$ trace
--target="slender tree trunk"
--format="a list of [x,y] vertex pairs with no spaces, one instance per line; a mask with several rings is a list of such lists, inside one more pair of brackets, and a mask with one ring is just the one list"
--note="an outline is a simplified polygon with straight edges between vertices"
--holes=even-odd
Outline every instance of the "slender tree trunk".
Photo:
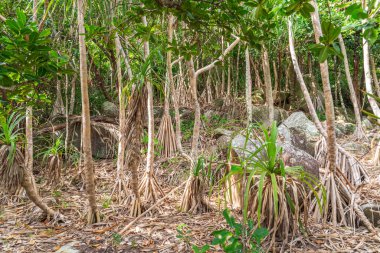
[[277,99],[278,92],[279,86],[278,73],[277,69],[276,62],[277,61],[273,60],[273,64],[274,80],[274,85],[273,100],[276,101]]
[[36,190],[33,175],[32,177],[31,171],[27,170],[25,170],[24,178],[21,184],[25,191],[29,199],[37,206],[46,214],[48,215],[48,219],[51,218],[58,218],[54,216],[59,216],[59,213],[57,213],[46,205],[41,198]]
[[313,102],[314,106],[315,109],[318,110],[318,93],[316,85],[315,78],[313,71],[312,57],[310,52],[308,55],[308,65],[310,78],[311,88],[312,94],[314,98]]
[[57,80],[57,85],[56,92],[57,90],[56,97],[57,95],[53,108],[52,116],[60,115],[64,115],[65,114],[65,110],[62,97],[61,88],[60,80]]
[[194,121],[193,134],[191,150],[191,156],[193,159],[196,158],[198,149],[198,143],[200,132],[200,113],[201,115],[200,107],[197,94],[197,77],[196,77],[193,59],[192,56],[189,61],[187,61],[188,72],[189,78],[189,83],[193,99],[195,113],[194,114]]
[[372,89],[371,78],[370,68],[369,55],[369,42],[363,37],[363,63],[364,69],[365,81],[366,91],[368,95],[367,96],[369,103],[373,112],[376,117],[380,117],[380,109],[375,99],[371,96],[369,95],[374,94]]
[[70,100],[70,104],[69,115],[72,115],[74,111],[75,103],[75,97],[76,85],[77,75],[74,75],[74,77],[71,83],[71,89]]
[[269,126],[271,126],[273,121],[274,121],[274,105],[273,101],[272,88],[270,72],[270,66],[268,53],[267,49],[263,46],[263,69],[265,85],[265,89],[266,103],[268,107],[269,113]]
[[249,50],[248,45],[245,51],[245,55],[246,73],[246,98],[247,118],[247,125],[249,125],[252,121],[252,83],[250,65],[250,59]]
[[117,174],[117,189],[120,189],[118,193],[118,199],[120,203],[122,201],[122,197],[120,196],[121,192],[126,192],[124,181],[124,175],[125,171],[124,166],[125,162],[126,136],[126,121],[125,98],[123,94],[123,89],[124,87],[122,78],[121,59],[121,43],[117,32],[115,36],[116,61],[117,74],[118,86],[119,111],[119,132],[118,145],[117,168],[116,170]]
[[[221,77],[222,75],[221,80],[222,78],[221,89],[220,95],[222,98],[225,92],[225,64],[223,59],[222,63],[221,72]],[[223,52],[224,50],[224,38],[222,35],[221,42],[221,46]]]
[[[162,117],[160,125],[157,136],[159,142],[162,147],[161,154],[165,157],[170,157],[176,152],[177,148],[177,144],[176,135],[173,128],[172,119],[169,111],[170,107],[170,96],[172,96],[171,92],[175,92],[171,88],[173,80],[171,57],[172,53],[170,49],[167,53],[167,59],[166,66],[167,70],[166,74],[164,92],[164,113]],[[169,46],[172,42],[173,32],[173,16],[169,13],[168,20],[168,42]]]
[[380,86],[379,81],[377,75],[376,68],[376,64],[374,60],[374,57],[372,56],[370,56],[370,62],[372,74],[375,88],[377,96],[380,97]]
[[[328,65],[327,60],[320,64],[321,78],[322,79],[323,89],[325,99],[326,121],[327,139],[328,159],[330,167],[330,171],[335,172],[336,164],[335,166],[336,160],[336,147],[335,124],[335,117],[333,101],[330,84],[329,77]],[[319,17],[318,6],[316,0],[312,0],[311,2],[315,10],[311,14],[316,43],[319,44],[320,42],[320,37],[323,36]]]
[[[30,175],[32,178],[31,182],[36,192],[37,190],[34,179],[33,172],[33,160],[34,162],[33,155],[33,107],[31,106],[27,106],[26,110],[25,125],[25,137],[26,141],[25,148],[25,160],[26,170],[30,172]],[[33,22],[37,22],[38,1],[37,0],[33,0]]]
[[[181,124],[179,108],[179,94],[180,88],[178,84],[177,90],[175,89],[173,77],[173,75],[172,74],[169,78],[171,88],[173,95],[171,96],[173,104],[175,115],[175,125],[176,137],[176,141],[177,147],[180,153],[183,153],[182,143],[181,142],[182,137],[181,136]],[[181,70],[181,62],[179,62],[179,67]],[[170,72],[172,70],[172,66],[170,66]],[[178,81],[180,85],[181,81]],[[179,74],[181,75],[182,70]],[[180,75],[179,79],[182,78]]]
[[70,132],[69,125],[69,108],[68,89],[69,81],[67,73],[65,76],[65,126],[66,124],[65,129],[66,129],[65,134],[65,153],[66,165],[67,167],[68,156],[69,138],[70,134],[68,133]]
[[[153,101],[153,91],[151,83],[148,77],[146,77],[145,80],[145,84],[147,87],[147,101],[148,123],[148,145],[147,156],[146,171],[149,171],[151,177],[152,176],[153,176],[154,149],[154,122]],[[144,41],[144,58],[146,61],[149,56],[150,52],[149,45],[149,41]],[[142,19],[144,26],[147,26],[147,21],[145,15]]]
[[353,49],[354,55],[354,60],[353,79],[353,85],[355,90],[355,94],[356,94],[359,107],[360,109],[361,102],[362,100],[359,81],[360,63],[360,59],[359,52],[360,42],[359,37],[360,39],[360,33],[356,33],[355,37],[354,46],[354,51]]
[[356,96],[354,87],[350,72],[350,69],[347,54],[346,49],[342,35],[339,35],[339,41],[341,52],[342,52],[345,69],[345,72],[346,78],[350,93],[350,98],[353,105],[354,112],[356,124],[356,132],[355,132],[358,139],[360,139],[364,137],[364,133],[363,131],[361,117],[360,113],[359,104],[357,100],[357,96]]
[[87,221],[90,224],[96,223],[100,221],[100,216],[97,209],[95,191],[95,182],[94,169],[92,163],[91,136],[90,108],[88,92],[88,83],[87,60],[85,40],[84,15],[84,4],[83,0],[77,0],[78,10],[78,23],[79,41],[80,63],[80,71],[82,106],[82,135],[83,147],[82,145],[83,153],[83,162],[86,174],[86,189],[88,197],[89,205],[89,209]]
[[231,91],[231,60],[229,57],[228,61],[227,66],[228,64],[227,69],[228,67],[227,76],[227,100],[229,100]]

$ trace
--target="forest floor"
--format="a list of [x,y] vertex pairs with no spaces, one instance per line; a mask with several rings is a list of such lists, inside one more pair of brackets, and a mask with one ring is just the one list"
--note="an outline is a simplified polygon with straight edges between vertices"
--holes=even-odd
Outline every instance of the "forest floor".
[[[7,198],[0,199],[0,252],[80,252],[191,252],[191,243],[200,246],[210,243],[212,239],[211,232],[226,226],[220,211],[223,207],[218,207],[218,199],[213,197],[209,200],[216,210],[210,212],[197,215],[181,213],[178,210],[183,188],[173,194],[152,213],[141,219],[129,230],[127,235],[118,234],[133,218],[129,217],[125,205],[120,205],[110,200],[115,178],[115,161],[101,160],[95,163],[97,179],[97,190],[98,202],[101,206],[102,222],[91,226],[85,225],[86,201],[85,192],[76,177],[78,171],[72,167],[65,172],[63,183],[54,189],[47,186],[39,185],[40,192],[49,205],[59,210],[67,219],[67,223],[55,224],[40,222],[41,213],[28,199],[11,200]],[[300,236],[292,239],[286,247],[288,252],[380,252],[380,243],[373,238],[364,227],[353,228],[337,227],[327,224],[321,224],[309,219],[307,235]],[[354,143],[363,148],[353,151],[366,166],[371,179],[370,183],[360,189],[360,195],[375,201],[380,199],[380,167],[374,167],[369,160],[373,152],[366,141]],[[157,176],[161,185],[165,185],[164,192],[166,193],[177,186],[187,178],[188,169],[185,163],[177,159],[169,165],[162,166],[166,161],[157,161]],[[339,142],[354,142],[348,138],[339,140]],[[184,235],[182,239],[176,238],[180,231]],[[216,248],[209,252],[220,252]],[[68,249],[76,249],[79,251],[68,251]]]

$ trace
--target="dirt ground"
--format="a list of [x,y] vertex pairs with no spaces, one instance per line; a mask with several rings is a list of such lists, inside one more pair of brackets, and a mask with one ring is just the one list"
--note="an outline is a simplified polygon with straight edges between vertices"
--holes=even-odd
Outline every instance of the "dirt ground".
[[[118,234],[133,218],[128,216],[128,212],[124,205],[120,205],[110,200],[114,182],[115,166],[113,161],[96,161],[96,167],[98,200],[102,217],[102,223],[90,226],[85,224],[86,202],[85,193],[80,183],[75,183],[77,171],[73,169],[65,170],[65,181],[55,190],[47,186],[39,185],[40,192],[49,205],[59,210],[67,219],[66,223],[56,224],[41,222],[41,212],[35,207],[26,198],[14,199],[4,196],[0,200],[0,252],[71,252],[191,252],[190,243],[200,246],[210,243],[212,239],[211,232],[226,226],[224,220],[219,211],[223,207],[217,205],[217,199],[210,198],[215,210],[207,213],[196,215],[182,213],[178,212],[179,202],[183,188],[171,195],[159,208],[140,220],[124,235]],[[334,227],[328,224],[318,224],[309,219],[308,234],[295,238],[285,247],[287,252],[380,252],[380,242],[363,227],[354,228],[340,227]],[[370,161],[373,151],[367,142],[360,143],[367,151],[362,149],[357,151],[357,156],[366,166],[371,179],[370,183],[361,188],[359,194],[376,202],[380,197],[379,190],[380,183],[378,178],[380,174],[380,168],[372,166]],[[186,166],[175,165],[171,166],[157,166],[157,176],[165,187],[164,192],[168,192],[185,180],[187,172]],[[181,239],[177,238],[178,230],[182,231],[186,236]],[[208,252],[220,252],[217,247]],[[74,248],[79,251],[67,251]],[[277,246],[283,246],[279,242]],[[345,142],[350,140],[339,140]]]

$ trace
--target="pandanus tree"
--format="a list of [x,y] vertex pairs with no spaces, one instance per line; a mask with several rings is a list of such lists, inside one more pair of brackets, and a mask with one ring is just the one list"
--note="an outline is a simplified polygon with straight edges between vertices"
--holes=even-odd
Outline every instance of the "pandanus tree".
[[88,87],[88,80],[87,57],[85,39],[85,32],[84,23],[85,9],[84,0],[77,0],[77,13],[78,25],[79,41],[80,63],[80,74],[81,88],[82,110],[82,135],[83,165],[85,169],[86,183],[86,188],[88,199],[89,205],[89,209],[87,215],[87,221],[89,224],[96,223],[100,221],[100,217],[97,206],[96,202],[95,187],[95,175],[94,168],[92,162],[91,135],[90,106],[89,102]]
[[[351,221],[344,212],[345,208],[352,205],[355,212],[364,222],[369,229],[373,229],[359,208],[356,202],[352,204],[349,200],[352,198],[353,184],[360,184],[366,175],[364,168],[359,164],[355,160],[351,155],[338,145],[335,144],[337,151],[333,150],[333,159],[329,156],[327,162],[325,161],[321,164],[327,167],[327,171],[323,177],[322,183],[325,187],[327,195],[327,200],[322,210],[318,207],[316,202],[313,202],[314,214],[316,218],[324,221],[331,220],[335,225],[339,221],[348,226]],[[306,85],[302,76],[295,51],[291,19],[288,20],[289,47],[294,68],[299,83],[303,92],[311,116],[318,129],[324,138],[328,140],[328,133],[323,127],[319,120]],[[315,2],[311,9],[307,2],[306,4],[307,12],[312,12],[312,19],[314,23],[314,27],[319,35],[324,31],[327,36],[323,38],[331,41],[327,43],[324,39],[324,45],[319,44],[320,51],[319,58],[321,65],[326,61],[329,54],[334,53],[330,48],[332,41],[338,37],[340,30],[331,24],[325,24],[324,29],[322,30],[319,24],[318,10]],[[326,142],[322,141],[319,145],[319,150],[324,150],[324,156],[326,156],[326,144],[320,145]],[[348,185],[344,182],[348,182],[347,177],[352,181]],[[321,66],[322,71],[326,71],[325,66]],[[353,212],[348,215],[354,217]],[[323,53],[325,48],[327,48],[327,52]],[[321,37],[316,35],[317,39]],[[327,79],[328,75],[323,78]],[[324,81],[326,86],[327,80]],[[330,27],[329,31],[326,27]],[[336,153],[339,156],[335,157]],[[332,106],[326,103],[326,105]]]
[[[169,157],[175,153],[177,149],[177,145],[181,146],[180,139],[178,141],[176,138],[173,126],[171,117],[169,112],[170,106],[170,96],[176,96],[175,92],[174,88],[174,84],[172,68],[172,52],[169,48],[166,57],[166,73],[164,91],[164,112],[158,132],[157,138],[162,147],[161,154],[165,157]],[[171,13],[168,16],[168,27],[167,31],[168,35],[168,45],[169,47],[173,40],[173,35],[174,17]],[[180,124],[178,119],[176,124]],[[173,99],[176,100],[176,98]]]
[[[154,202],[158,200],[159,195],[163,195],[163,192],[157,181],[157,180],[154,174],[154,136],[154,120],[153,101],[154,97],[152,84],[150,78],[150,68],[148,67],[145,78],[144,78],[147,91],[147,103],[148,125],[148,146],[147,151],[146,166],[143,178],[142,178],[139,186],[139,190],[143,195],[146,201],[150,202]],[[144,60],[149,64],[150,53],[149,40],[145,39],[143,43],[144,51]],[[142,16],[142,22],[144,27],[148,27],[147,19],[146,16]]]
[[[195,70],[193,56],[190,56],[187,61],[187,66],[189,73],[189,79],[191,91],[194,103],[194,111],[195,109],[194,120],[193,135],[191,149],[191,154],[190,156],[193,161],[197,160],[200,131],[201,121],[201,116],[200,105],[198,99],[197,80],[200,75],[205,72],[210,70],[215,67],[217,63],[222,61],[225,56],[240,42],[240,38],[233,35],[235,39],[216,60],[202,68]],[[184,193],[182,197],[181,210],[186,211],[198,212],[205,210],[205,204],[201,197],[198,196],[203,193],[198,189],[201,187],[202,183],[198,174],[196,173],[192,173],[193,169],[191,167],[191,173],[186,185]]]
[[[0,70],[0,86],[4,88],[10,94],[20,94],[17,96],[9,96],[12,102],[8,106],[16,105],[21,106],[26,104],[26,107],[31,108],[36,105],[35,101],[46,102],[46,94],[35,94],[36,87],[44,85],[58,73],[65,60],[50,48],[49,30],[40,30],[35,23],[28,23],[26,15],[22,12],[18,10],[16,19],[7,19],[2,16],[3,23],[0,24],[3,30],[0,39],[0,61],[4,63]],[[39,195],[36,186],[30,165],[33,154],[26,153],[31,156],[27,163],[24,154],[21,153],[20,144],[21,139],[20,132],[19,123],[24,117],[17,116],[14,112],[8,118],[2,115],[1,148],[2,172],[1,183],[4,189],[12,190],[24,188],[28,197],[50,217],[60,218],[60,215],[47,206]],[[26,133],[26,149],[28,149],[33,133]],[[31,117],[25,127],[30,127]]]

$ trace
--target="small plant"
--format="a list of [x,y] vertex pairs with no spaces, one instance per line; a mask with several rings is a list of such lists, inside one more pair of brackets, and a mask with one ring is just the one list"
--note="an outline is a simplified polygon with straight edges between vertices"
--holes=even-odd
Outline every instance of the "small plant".
[[[227,178],[233,175],[240,175],[241,178],[246,180],[245,185],[243,202],[243,216],[245,223],[248,219],[248,212],[257,225],[270,229],[272,237],[272,245],[276,237],[282,238],[286,242],[289,236],[297,233],[303,228],[307,221],[308,215],[309,191],[313,194],[321,209],[321,197],[318,195],[317,190],[320,184],[316,178],[304,171],[302,167],[296,166],[292,167],[286,166],[282,158],[282,148],[277,145],[277,134],[278,132],[275,121],[270,130],[262,126],[255,136],[257,141],[252,141],[256,147],[256,151],[250,151],[244,148],[243,149],[248,155],[245,157],[240,158],[240,164],[234,164]],[[251,129],[247,129],[246,144],[250,136]]]
[[183,122],[181,122],[181,127],[182,137],[184,141],[188,141],[192,136],[194,124],[194,120],[183,120]]
[[7,117],[3,113],[0,117],[0,186],[10,191],[14,191],[20,186],[24,176],[24,158],[23,154],[17,145],[21,141],[23,136],[21,132],[22,128],[18,128],[19,124],[25,117],[14,112]]
[[190,235],[191,233],[191,231],[186,224],[182,223],[178,225],[176,229],[177,233],[177,238],[185,242],[186,245],[190,246],[192,244],[190,243],[192,239]]
[[59,183],[61,175],[61,173],[63,165],[62,157],[64,152],[64,143],[62,140],[61,136],[60,136],[54,141],[53,145],[44,151],[39,154],[43,156],[43,161],[45,162],[46,166],[47,177],[48,177],[50,182],[55,184]]
[[56,190],[52,192],[52,196],[55,198],[60,198],[62,196],[62,192],[58,190]]
[[112,244],[115,246],[121,245],[120,244],[122,241],[122,237],[119,233],[116,233],[112,234]]
[[[240,223],[236,222],[234,218],[230,213],[228,209],[223,210],[223,215],[229,227],[229,228],[213,231],[212,234],[214,238],[211,243],[212,247],[218,245],[222,248],[224,252],[229,253],[238,253],[249,252],[256,253],[264,251],[261,246],[262,242],[269,233],[267,229],[263,228],[255,228],[253,221],[249,220],[247,224],[248,226],[244,226]],[[196,245],[192,245],[192,248],[195,253],[203,253],[208,251],[211,247],[210,245],[205,245],[200,248]]]
[[112,199],[110,198],[108,198],[104,200],[102,204],[102,207],[106,209],[106,208],[110,208],[112,201]]

